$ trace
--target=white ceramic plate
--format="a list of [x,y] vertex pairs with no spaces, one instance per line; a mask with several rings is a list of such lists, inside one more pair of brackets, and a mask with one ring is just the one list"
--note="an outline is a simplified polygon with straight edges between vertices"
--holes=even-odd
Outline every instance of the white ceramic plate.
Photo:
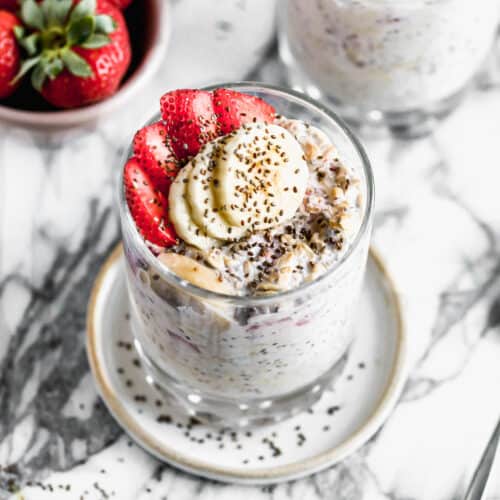
[[307,412],[280,423],[255,430],[234,432],[207,427],[176,413],[146,381],[134,348],[130,327],[122,250],[120,246],[105,263],[95,284],[88,310],[87,340],[89,360],[100,394],[111,412],[127,433],[145,449],[160,459],[186,471],[202,476],[229,482],[252,484],[265,484],[293,479],[316,472],[338,462],[362,446],[380,427],[389,415],[397,400],[404,381],[405,337],[399,303],[391,281],[379,258],[371,251],[355,326],[357,335],[344,368],[332,390],[326,392],[320,401]]

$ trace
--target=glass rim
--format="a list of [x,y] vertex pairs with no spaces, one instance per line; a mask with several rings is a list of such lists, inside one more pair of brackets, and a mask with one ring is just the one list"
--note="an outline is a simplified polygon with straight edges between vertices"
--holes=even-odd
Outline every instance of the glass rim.
[[[250,81],[221,82],[200,88],[209,91],[222,87],[243,91],[269,90],[292,98],[297,101],[303,101],[329,120],[334,122],[346,136],[353,145],[361,160],[366,186],[366,201],[362,222],[354,239],[340,260],[335,263],[332,267],[312,281],[302,283],[297,287],[270,295],[257,296],[224,294],[199,287],[179,277],[156,258],[148,247],[145,241],[137,230],[126,200],[123,178],[125,162],[132,156],[132,141],[124,153],[120,169],[118,188],[119,192],[119,205],[121,224],[126,224],[130,227],[134,245],[140,249],[141,256],[149,265],[153,267],[164,280],[196,296],[206,299],[219,300],[242,306],[257,305],[264,305],[284,298],[289,299],[309,289],[317,286],[331,276],[336,274],[350,258],[358,247],[369,226],[374,207],[374,178],[371,164],[363,146],[344,121],[333,111],[325,105],[302,93],[294,90],[261,82]],[[157,122],[160,116],[158,111],[144,126]]]

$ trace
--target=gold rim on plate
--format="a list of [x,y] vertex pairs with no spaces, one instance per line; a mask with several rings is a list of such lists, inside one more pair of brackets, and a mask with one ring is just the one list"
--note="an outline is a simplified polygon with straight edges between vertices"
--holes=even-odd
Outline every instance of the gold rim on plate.
[[168,446],[159,443],[133,419],[113,389],[99,361],[97,352],[96,317],[97,302],[104,281],[109,271],[123,255],[123,245],[119,244],[105,261],[97,277],[91,293],[87,314],[87,349],[90,366],[96,382],[98,390],[111,413],[129,435],[148,451],[160,459],[189,472],[216,479],[253,482],[257,483],[286,480],[313,473],[340,461],[365,443],[383,424],[396,403],[404,382],[404,365],[407,340],[401,310],[401,306],[394,283],[381,258],[374,249],[370,247],[370,257],[384,279],[388,299],[396,319],[397,343],[394,361],[387,385],[374,410],[368,419],[355,431],[339,445],[330,450],[318,454],[289,464],[262,469],[250,469],[243,471],[237,468],[215,466],[208,462],[187,457]]

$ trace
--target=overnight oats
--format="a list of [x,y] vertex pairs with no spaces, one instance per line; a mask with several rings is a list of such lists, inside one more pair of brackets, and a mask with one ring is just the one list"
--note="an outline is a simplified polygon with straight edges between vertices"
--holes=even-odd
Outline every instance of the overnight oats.
[[133,332],[150,379],[191,413],[210,421],[241,426],[280,419],[306,408],[319,398],[346,354],[352,339],[351,320],[364,273],[370,236],[373,195],[372,173],[363,149],[333,114],[298,94],[252,84],[240,84],[205,90],[182,89],[165,94],[161,100],[161,115],[137,133],[123,172],[121,214]]
[[483,0],[479,3],[461,0],[313,0],[306,2],[299,0],[284,0],[280,22],[280,52],[289,69],[294,85],[301,87],[316,97],[323,96],[332,100],[346,117],[363,122],[380,121],[395,125],[417,126],[420,121],[445,113],[455,106],[468,84],[485,60],[492,45],[500,17],[500,3],[496,0]]

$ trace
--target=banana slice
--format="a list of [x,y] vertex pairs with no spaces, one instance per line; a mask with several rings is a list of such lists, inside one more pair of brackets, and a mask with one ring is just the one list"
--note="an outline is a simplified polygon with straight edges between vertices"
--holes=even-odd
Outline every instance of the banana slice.
[[223,154],[219,156],[213,175],[213,188],[219,208],[224,208],[223,213],[231,225],[254,231],[275,226],[292,217],[303,200],[308,178],[308,168],[303,156],[303,151],[300,145],[288,131],[280,126],[255,123],[243,127],[226,138]]
[[292,134],[280,126],[255,123],[243,127],[235,132],[205,145],[196,157],[191,160],[180,172],[170,189],[169,197],[170,217],[179,236],[186,242],[203,250],[219,246],[223,241],[238,240],[248,232],[273,227],[292,217],[302,202],[307,184],[309,172],[302,148]]
[[194,223],[191,214],[191,209],[187,199],[187,185],[189,180],[189,176],[194,165],[190,162],[181,169],[172,185],[169,192],[169,217],[174,226],[177,233],[184,241],[203,250],[220,245],[221,242],[208,236],[206,232]]
[[223,240],[238,240],[245,234],[246,228],[231,225],[223,216],[223,212],[218,205],[214,193],[213,178],[213,172],[215,165],[216,158],[223,154],[223,145],[220,138],[207,144],[202,148],[197,156],[191,161],[193,166],[190,171],[187,187],[187,197],[191,210],[192,217],[197,226],[201,227],[210,237],[217,238]]
[[215,292],[226,294],[234,294],[235,290],[228,282],[224,281],[218,272],[203,265],[191,258],[186,256],[174,253],[162,253],[157,257],[161,262],[174,273],[181,278],[199,287]]

